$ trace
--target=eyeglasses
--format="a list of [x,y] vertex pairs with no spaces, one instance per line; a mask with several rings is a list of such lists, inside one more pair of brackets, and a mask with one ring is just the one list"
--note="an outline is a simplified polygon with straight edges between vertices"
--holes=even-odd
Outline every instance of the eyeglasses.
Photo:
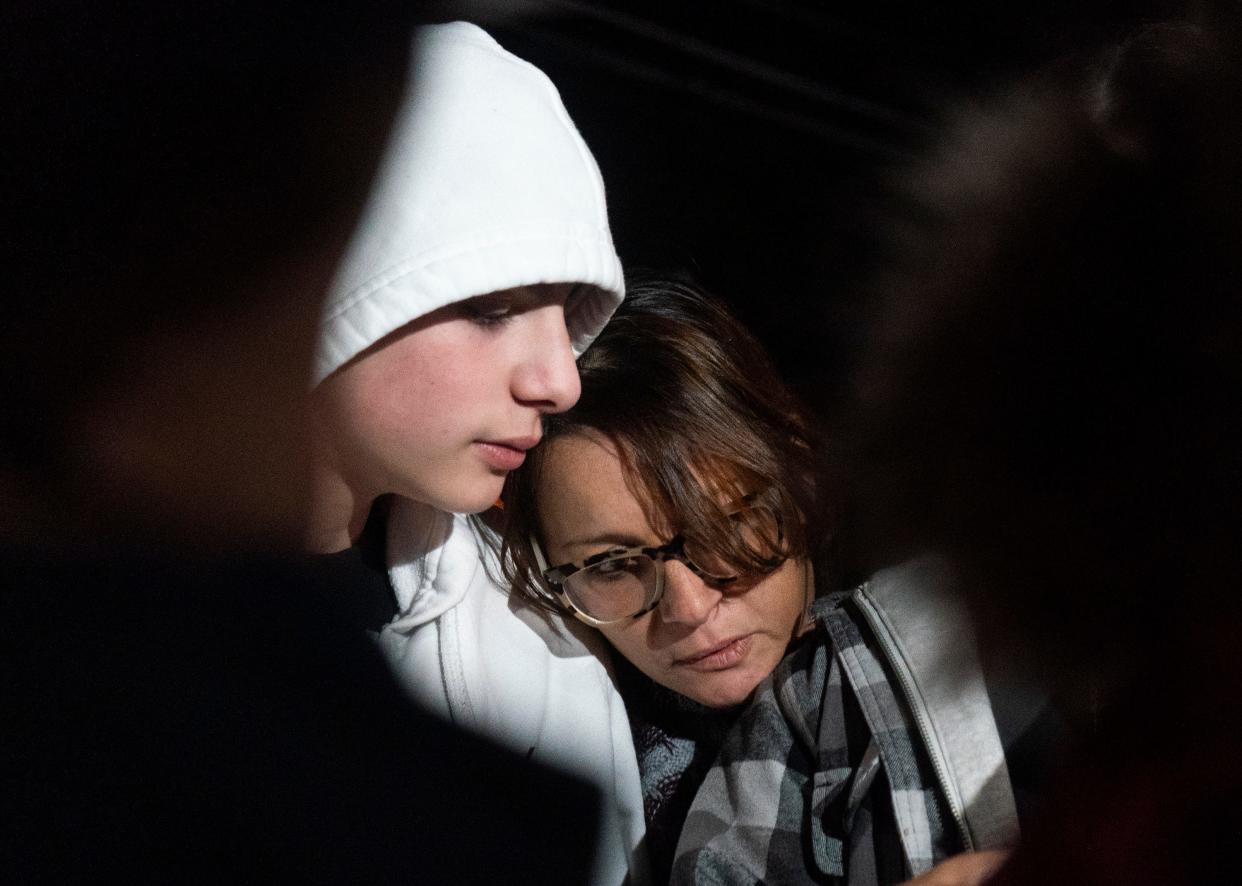
[[[742,578],[719,554],[680,533],[665,545],[616,548],[601,552],[583,560],[543,569],[542,575],[556,597],[589,625],[602,626],[642,616],[656,607],[664,594],[664,564],[670,560],[678,561],[711,587],[726,588]],[[747,496],[729,516],[744,545],[752,550],[778,550],[783,540],[781,522],[777,513],[766,506],[754,503],[754,496]],[[545,562],[540,545],[532,538],[532,546],[541,567]],[[763,575],[778,568],[784,558],[775,556]]]

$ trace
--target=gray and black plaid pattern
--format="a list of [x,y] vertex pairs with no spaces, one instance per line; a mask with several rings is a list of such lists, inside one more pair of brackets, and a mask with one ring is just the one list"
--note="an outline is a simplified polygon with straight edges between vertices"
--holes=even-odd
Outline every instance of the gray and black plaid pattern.
[[[832,883],[873,886],[884,878],[877,872],[901,867],[900,876],[920,874],[956,850],[956,835],[945,830],[940,800],[925,756],[916,749],[906,707],[890,685],[885,670],[845,605],[846,596],[838,593],[815,602],[816,627],[757,689],[754,701],[728,735],[691,808],[677,850],[672,882],[682,884]],[[884,861],[885,841],[876,837],[876,803],[889,803],[902,859]]]

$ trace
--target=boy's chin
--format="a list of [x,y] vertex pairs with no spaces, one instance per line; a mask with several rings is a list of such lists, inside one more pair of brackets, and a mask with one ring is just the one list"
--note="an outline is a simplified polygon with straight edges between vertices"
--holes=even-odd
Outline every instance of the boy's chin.
[[430,502],[436,507],[447,512],[466,514],[477,514],[486,511],[495,505],[498,500],[504,483],[498,482],[493,487],[486,486],[466,491],[459,491],[442,496],[440,501]]

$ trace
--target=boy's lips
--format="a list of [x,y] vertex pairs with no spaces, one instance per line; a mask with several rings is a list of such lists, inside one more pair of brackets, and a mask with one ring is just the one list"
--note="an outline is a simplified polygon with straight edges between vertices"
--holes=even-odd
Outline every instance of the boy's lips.
[[504,439],[488,440],[478,441],[484,444],[502,446],[524,452],[532,448],[540,442],[541,436],[536,434],[525,436]]
[[474,442],[483,459],[492,469],[502,471],[515,470],[524,463],[527,451],[539,442],[540,436],[527,436],[498,440],[483,440]]

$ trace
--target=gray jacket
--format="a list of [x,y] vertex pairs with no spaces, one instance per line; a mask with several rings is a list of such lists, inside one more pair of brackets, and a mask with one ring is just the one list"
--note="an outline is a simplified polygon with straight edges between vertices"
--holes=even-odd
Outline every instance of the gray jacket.
[[884,659],[895,674],[966,850],[1002,848],[1016,844],[1019,833],[1017,812],[1001,742],[980,667],[970,619],[952,589],[951,576],[942,562],[932,558],[924,558],[879,572],[851,595],[875,636]]
[[815,602],[816,626],[758,688],[753,702],[726,739],[691,808],[675,855],[674,883],[793,883],[830,881],[858,886],[896,882],[926,871],[953,852],[1011,846],[1019,835],[1016,808],[1002,747],[965,613],[952,595],[949,570],[930,557],[881,572],[850,594],[834,594]]

